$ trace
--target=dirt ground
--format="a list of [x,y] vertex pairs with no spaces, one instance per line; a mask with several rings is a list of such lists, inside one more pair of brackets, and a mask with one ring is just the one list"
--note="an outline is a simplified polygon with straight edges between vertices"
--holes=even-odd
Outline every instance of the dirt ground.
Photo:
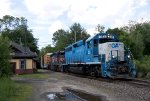
[[[65,88],[68,88],[80,90],[89,94],[90,94],[103,97],[103,101],[150,101],[150,88],[146,87],[137,87],[133,85],[130,85],[126,83],[118,83],[114,82],[112,83],[100,81],[84,78],[77,77],[62,73],[45,70],[39,72],[44,75],[47,74],[49,75],[48,78],[44,79],[40,79],[22,78],[14,77],[13,79],[20,83],[25,83],[32,84],[33,88],[33,95],[30,96],[28,100],[29,101],[56,101],[48,99],[46,94],[47,94],[50,92],[63,92]],[[66,100],[59,100],[62,101],[66,101]],[[91,101],[95,101],[94,99]],[[67,101],[70,101],[68,99]],[[59,101],[58,99],[57,101]]]

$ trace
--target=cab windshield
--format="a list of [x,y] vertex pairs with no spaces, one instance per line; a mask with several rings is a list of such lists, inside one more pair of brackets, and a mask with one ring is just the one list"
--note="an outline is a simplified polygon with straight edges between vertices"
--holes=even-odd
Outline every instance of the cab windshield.
[[119,40],[107,38],[101,38],[100,40],[99,38],[99,43],[103,43],[110,42],[119,42]]

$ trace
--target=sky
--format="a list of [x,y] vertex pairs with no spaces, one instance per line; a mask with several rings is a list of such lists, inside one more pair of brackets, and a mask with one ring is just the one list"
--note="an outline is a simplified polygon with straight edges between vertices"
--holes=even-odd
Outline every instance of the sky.
[[95,27],[99,24],[104,26],[107,28],[111,28],[120,27],[128,24],[129,21],[136,21],[138,22],[150,20],[150,0],[0,0],[0,18],[1,18],[5,15],[11,15],[15,17],[24,17],[28,20],[28,24],[29,28],[33,30],[33,33],[34,37],[39,39],[38,43],[38,47],[41,48],[53,43],[52,42],[53,33],[59,29],[62,29],[69,30],[69,27],[75,22],[76,22],[80,23],[82,27],[84,27],[89,34],[92,35],[96,32]]

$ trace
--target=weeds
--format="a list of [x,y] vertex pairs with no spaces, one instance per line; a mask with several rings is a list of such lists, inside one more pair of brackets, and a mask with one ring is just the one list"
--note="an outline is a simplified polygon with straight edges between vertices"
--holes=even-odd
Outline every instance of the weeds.
[[32,87],[31,85],[23,84],[19,84],[14,81],[10,80],[12,79],[6,78],[1,78],[0,81],[0,101],[26,101],[28,97],[32,92]]
[[150,56],[143,56],[145,57],[141,60],[140,61],[136,60],[136,65],[137,69],[138,77],[146,77],[149,72],[150,74]]
[[20,74],[22,75],[18,75],[18,77],[25,78],[40,79],[43,79],[48,78],[48,74]]

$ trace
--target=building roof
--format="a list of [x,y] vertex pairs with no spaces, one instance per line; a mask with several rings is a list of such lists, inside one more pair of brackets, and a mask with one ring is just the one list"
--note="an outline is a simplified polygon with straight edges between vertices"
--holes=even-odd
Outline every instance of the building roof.
[[14,42],[12,42],[11,41],[10,46],[12,50],[13,51],[11,55],[13,56],[11,57],[18,58],[22,58],[20,57],[28,58],[32,58],[37,57],[37,54],[36,53],[31,51],[28,47],[23,47],[23,46],[18,44]]

